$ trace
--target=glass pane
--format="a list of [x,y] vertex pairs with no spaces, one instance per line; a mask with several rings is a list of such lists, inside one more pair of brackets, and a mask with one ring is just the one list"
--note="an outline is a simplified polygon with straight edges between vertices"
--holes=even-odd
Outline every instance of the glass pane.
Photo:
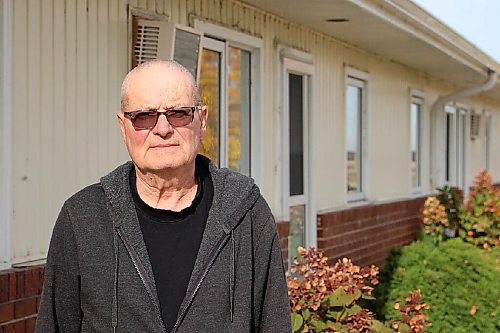
[[457,127],[457,140],[458,144],[457,151],[456,163],[457,167],[457,181],[456,185],[463,189],[465,185],[465,165],[466,161],[465,157],[466,141],[465,141],[467,133],[466,132],[466,112],[459,111],[457,119],[458,122]]
[[416,188],[420,186],[420,105],[412,102],[411,109],[411,171],[412,187]]
[[301,75],[289,74],[289,149],[290,153],[289,157],[290,195],[300,195],[304,193],[303,176],[303,103],[303,78]]
[[299,205],[295,206],[290,206],[290,220],[289,243],[289,247],[288,251],[289,255],[289,263],[293,258],[298,256],[297,247],[300,246],[305,246],[305,223],[306,225],[305,216],[305,205]]
[[250,52],[229,46],[228,51],[228,99],[229,103],[228,108],[228,156],[229,168],[240,172],[247,175],[250,175]]
[[219,126],[220,122],[220,88],[221,76],[220,72],[221,66],[221,53],[207,49],[203,49],[202,54],[199,85],[202,104],[208,106],[208,118],[206,134],[202,141],[200,149],[200,153],[210,158],[215,164],[219,165],[219,140],[220,130]]
[[454,113],[446,113],[446,173],[446,181],[451,183],[455,186],[455,171],[454,169],[455,165],[454,161],[455,153],[455,134]]
[[349,85],[347,89],[347,115],[346,119],[347,145],[347,189],[348,193],[362,192],[361,183],[361,155],[362,149],[361,142],[362,135],[361,131],[362,91],[360,87]]
[[485,167],[488,171],[489,170],[491,169],[490,161],[491,145],[491,123],[492,119],[491,115],[487,115],[485,119]]
[[191,32],[176,28],[175,35],[174,60],[186,67],[195,78],[197,77],[198,56],[200,41],[200,36]]

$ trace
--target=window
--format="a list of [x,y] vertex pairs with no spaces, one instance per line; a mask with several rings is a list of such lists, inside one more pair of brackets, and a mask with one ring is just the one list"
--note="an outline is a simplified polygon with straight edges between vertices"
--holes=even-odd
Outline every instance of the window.
[[491,170],[491,131],[492,115],[488,113],[486,113],[485,120],[485,167],[487,170]]
[[282,156],[281,173],[283,177],[283,203],[284,219],[289,221],[288,255],[289,265],[298,254],[296,250],[298,246],[308,247],[309,245],[316,246],[316,215],[311,198],[312,163],[310,153],[309,128],[312,105],[312,79],[314,72],[314,67],[312,63],[312,58],[309,54],[279,45],[278,49],[282,62],[282,98],[283,112],[280,121],[283,146],[281,150]]
[[365,121],[366,81],[348,75],[347,79],[346,102],[346,159],[347,189],[348,201],[364,200],[365,184],[364,174],[365,166],[364,152],[365,148]]
[[421,170],[421,126],[422,110],[423,100],[418,97],[413,97],[411,105],[410,116],[411,120],[410,127],[411,155],[410,166],[411,182],[413,191],[417,191],[422,187]]
[[445,179],[446,183],[450,185],[459,187],[463,189],[466,184],[465,176],[466,164],[466,140],[467,134],[466,129],[467,109],[459,108],[452,106],[446,106],[445,110]]
[[202,143],[201,153],[206,155],[219,165],[250,175],[250,113],[251,77],[251,53],[248,51],[217,40],[205,37],[202,53],[200,80],[200,91],[203,103],[209,107],[209,121],[207,127],[207,133]]
[[197,20],[194,27],[206,33],[202,40],[201,66],[199,84],[202,101],[208,108],[208,117],[207,132],[202,142],[200,153],[204,154],[221,167],[226,167],[251,176],[258,180],[259,172],[258,158],[261,144],[259,120],[260,104],[258,79],[260,67],[260,52],[262,41],[254,37],[245,35],[216,25]]

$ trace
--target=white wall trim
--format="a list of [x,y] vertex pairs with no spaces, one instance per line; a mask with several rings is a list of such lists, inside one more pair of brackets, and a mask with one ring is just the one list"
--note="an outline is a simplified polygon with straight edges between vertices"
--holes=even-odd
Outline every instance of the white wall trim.
[[223,38],[227,41],[229,41],[234,45],[241,46],[241,48],[251,50],[255,48],[261,49],[265,45],[262,39],[257,37],[233,30],[223,26],[212,23],[207,22],[198,18],[194,18],[194,28],[203,32],[204,34],[215,37]]
[[0,270],[10,268],[12,258],[11,237],[12,211],[11,177],[12,175],[12,30],[12,13],[13,7],[12,0],[2,0],[0,4],[2,12],[0,15],[0,20],[2,35],[1,39],[2,55],[0,63],[1,68],[0,83],[0,106],[1,110],[0,114],[2,135],[1,133],[0,151],[1,157],[0,172],[1,176],[0,185],[0,229],[2,232],[0,234]]

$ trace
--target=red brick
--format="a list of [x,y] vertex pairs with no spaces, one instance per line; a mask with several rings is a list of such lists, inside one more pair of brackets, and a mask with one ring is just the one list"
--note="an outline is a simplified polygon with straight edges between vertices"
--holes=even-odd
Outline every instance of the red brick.
[[36,314],[37,308],[37,299],[35,298],[28,298],[30,299],[25,299],[14,302],[14,315],[16,319],[18,318],[22,318],[31,315]]
[[14,304],[12,302],[8,303],[0,304],[0,323],[6,322],[14,319]]
[[24,279],[25,281],[24,275],[24,271],[18,271],[16,272],[16,276],[17,298],[16,296],[17,299],[25,297],[25,288]]
[[8,301],[8,275],[7,273],[3,273],[1,274],[0,275],[0,303],[3,303]]
[[13,300],[17,299],[16,277],[16,273],[14,271],[10,271],[8,276],[8,298],[9,300]]
[[36,317],[32,317],[26,320],[26,325],[25,332],[28,333],[33,333],[35,331]]

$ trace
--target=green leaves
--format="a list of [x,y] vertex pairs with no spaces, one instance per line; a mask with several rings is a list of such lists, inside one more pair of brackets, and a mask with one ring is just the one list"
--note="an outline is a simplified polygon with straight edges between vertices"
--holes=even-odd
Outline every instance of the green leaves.
[[350,294],[346,293],[346,291],[341,287],[339,287],[331,294],[327,297],[327,301],[331,307],[346,307],[351,305],[352,303],[360,298],[362,294],[360,290],[358,289],[353,292],[355,293]]
[[303,318],[300,314],[296,313],[292,313],[291,317],[292,325],[292,331],[295,332],[300,332],[303,324],[304,322]]

